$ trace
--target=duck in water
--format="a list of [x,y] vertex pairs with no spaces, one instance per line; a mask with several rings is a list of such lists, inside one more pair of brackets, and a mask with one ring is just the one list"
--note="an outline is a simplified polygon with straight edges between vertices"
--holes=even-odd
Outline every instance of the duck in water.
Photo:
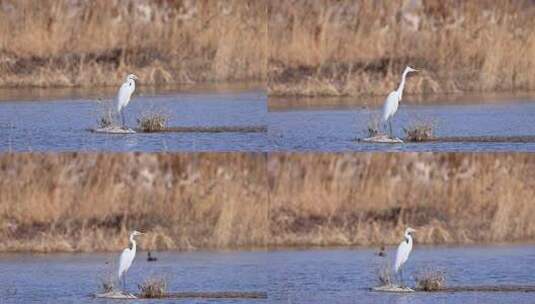
[[150,251],[148,251],[147,261],[149,262],[153,262],[159,260],[157,259],[159,258],[155,257],[152,256]]

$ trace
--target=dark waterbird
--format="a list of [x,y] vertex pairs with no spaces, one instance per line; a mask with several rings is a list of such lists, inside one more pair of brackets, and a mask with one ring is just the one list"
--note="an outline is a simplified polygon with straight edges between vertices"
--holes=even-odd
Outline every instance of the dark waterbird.
[[150,251],[148,251],[147,260],[149,262],[154,262],[158,260],[158,259],[159,258],[155,257],[152,256]]

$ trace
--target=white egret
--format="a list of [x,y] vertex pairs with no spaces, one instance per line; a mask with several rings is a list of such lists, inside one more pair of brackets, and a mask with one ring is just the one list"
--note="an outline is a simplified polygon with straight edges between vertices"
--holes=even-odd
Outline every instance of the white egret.
[[394,267],[394,271],[396,274],[399,270],[401,282],[403,285],[403,278],[401,268],[405,263],[407,261],[410,254],[412,250],[413,244],[412,234],[417,230],[409,227],[405,230],[404,239],[398,247],[395,260]]
[[388,121],[390,132],[390,136],[393,137],[392,129],[391,120],[398,108],[400,102],[402,98],[403,91],[405,84],[406,77],[409,72],[415,72],[419,70],[407,66],[403,72],[401,81],[399,86],[397,90],[391,92],[387,97],[384,104],[383,110],[382,121],[386,130],[386,124]]
[[132,264],[136,254],[136,242],[134,239],[135,236],[142,235],[143,233],[137,231],[133,231],[130,235],[129,239],[131,244],[131,247],[124,249],[120,257],[119,263],[118,276],[119,281],[123,277],[123,289],[126,289],[126,274]]
[[118,92],[117,97],[117,113],[121,115],[122,122],[123,128],[125,125],[124,109],[130,101],[131,97],[135,90],[135,80],[138,80],[137,76],[133,74],[129,74],[126,78],[125,82],[121,86]]

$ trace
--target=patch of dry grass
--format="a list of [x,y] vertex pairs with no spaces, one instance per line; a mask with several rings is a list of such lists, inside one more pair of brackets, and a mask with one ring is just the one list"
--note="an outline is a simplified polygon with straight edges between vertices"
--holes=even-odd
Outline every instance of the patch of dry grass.
[[137,118],[138,126],[143,132],[156,132],[164,130],[167,128],[167,122],[170,116],[161,111],[149,111],[141,114],[141,117]]
[[128,245],[128,234],[133,228],[147,232],[139,241],[139,247],[155,250],[210,248],[247,248],[264,246],[267,232],[267,198],[264,156],[260,154],[193,153],[188,154],[100,154],[67,153],[63,154],[0,154],[0,251],[30,251],[41,252],[64,251],[99,251],[120,250]]
[[380,287],[381,286],[392,286],[393,280],[392,266],[388,263],[383,263],[385,264],[380,265],[378,269],[377,270],[377,279]]
[[411,122],[409,126],[403,128],[406,136],[404,141],[413,142],[421,142],[432,139],[433,137],[434,124],[431,122],[420,120]]
[[381,120],[379,116],[371,116],[366,130],[367,131],[368,137],[373,137],[378,135],[380,131],[381,127]]
[[106,101],[98,98],[97,103],[98,107],[97,114],[98,117],[97,122],[97,126],[100,128],[106,128],[112,126],[114,123],[114,112],[111,101]]
[[140,289],[140,294],[141,298],[161,298],[165,296],[167,292],[167,280],[162,277],[151,277],[147,279],[142,283],[138,285],[139,291]]
[[405,228],[410,225],[419,227],[415,243],[440,244],[526,241],[535,238],[535,204],[531,204],[535,191],[535,160],[531,154],[431,153],[358,153],[336,154],[294,154],[276,153],[270,155],[267,166],[270,171],[270,218],[271,236],[268,240],[270,246],[340,246],[398,244]]
[[115,290],[115,286],[114,281],[109,279],[110,278],[102,278],[100,286],[100,291],[103,293],[107,293],[111,292]]
[[138,245],[151,250],[217,248],[260,248],[284,246],[379,245],[398,244],[406,226],[419,227],[415,242],[421,244],[437,244],[526,241],[535,239],[535,206],[532,202],[535,192],[535,160],[532,154],[401,153],[387,154],[365,153],[331,154],[251,153],[117,154],[64,153],[60,154],[0,154],[0,251],[66,252],[119,250],[128,246],[128,233],[134,228],[147,232]]
[[530,54],[535,53],[535,36],[531,30],[535,25],[535,7],[530,0],[508,0],[490,4],[486,1],[444,1],[440,0],[418,1],[384,1],[364,0],[330,1],[277,0],[269,2],[269,66],[268,87],[270,95],[309,95],[313,96],[330,95],[385,95],[397,87],[403,67],[410,65],[423,70],[409,79],[406,88],[406,93],[447,93],[465,91],[533,90],[535,86],[535,77],[532,71],[535,60]]
[[248,0],[214,1],[170,0],[161,1],[143,0],[78,1],[62,0],[23,1],[4,0],[0,4],[0,29],[5,35],[0,36],[0,86],[79,86],[116,85],[121,83],[125,75],[134,71],[140,78],[139,84],[170,84],[215,81],[262,80],[266,76],[267,28],[267,12],[265,2]]
[[426,291],[437,291],[443,289],[445,286],[446,278],[444,272],[432,268],[428,268],[421,271],[417,273],[414,277],[417,285],[416,286],[417,290]]

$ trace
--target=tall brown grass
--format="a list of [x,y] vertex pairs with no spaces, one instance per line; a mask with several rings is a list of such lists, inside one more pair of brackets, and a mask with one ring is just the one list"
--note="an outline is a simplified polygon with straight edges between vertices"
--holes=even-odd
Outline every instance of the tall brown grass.
[[148,233],[140,239],[140,247],[146,250],[212,248],[258,247],[264,246],[267,230],[267,207],[266,178],[263,154],[202,154],[4,154],[0,156],[0,251],[84,251],[117,250],[128,245],[128,233],[135,229]]
[[466,91],[534,90],[535,78],[533,71],[535,64],[535,32],[535,4],[528,0],[482,1],[429,0],[425,1],[324,0],[320,1],[286,0],[277,0],[269,2],[269,38],[270,42],[268,88],[271,95],[382,95],[396,88],[402,71],[406,64],[424,70],[409,80],[405,91],[409,93],[446,93]]
[[530,154],[462,154],[440,153],[360,154],[271,154],[268,165],[272,187],[270,193],[270,218],[271,236],[268,240],[271,246],[291,246],[368,245],[397,244],[406,226],[419,228],[415,236],[416,243],[463,243],[535,240],[535,167],[534,156]]
[[267,13],[264,1],[240,0],[221,1],[161,0],[125,0],[91,1],[47,0],[38,1],[26,0],[1,0],[0,5],[0,30],[3,34],[0,38],[0,86],[88,86],[117,84],[129,73],[135,72],[140,78],[140,84],[168,84],[207,81],[258,80],[265,78],[266,71],[267,31]]
[[118,250],[127,246],[128,233],[134,229],[148,233],[140,240],[140,247],[145,250],[220,248],[268,248],[282,246],[380,245],[398,243],[406,226],[418,228],[414,242],[434,244],[531,241],[535,240],[535,156],[531,154],[442,154],[420,153],[376,154],[357,153],[353,154],[216,153],[166,154],[101,154],[68,153],[64,154],[0,154],[0,251],[95,251]]

